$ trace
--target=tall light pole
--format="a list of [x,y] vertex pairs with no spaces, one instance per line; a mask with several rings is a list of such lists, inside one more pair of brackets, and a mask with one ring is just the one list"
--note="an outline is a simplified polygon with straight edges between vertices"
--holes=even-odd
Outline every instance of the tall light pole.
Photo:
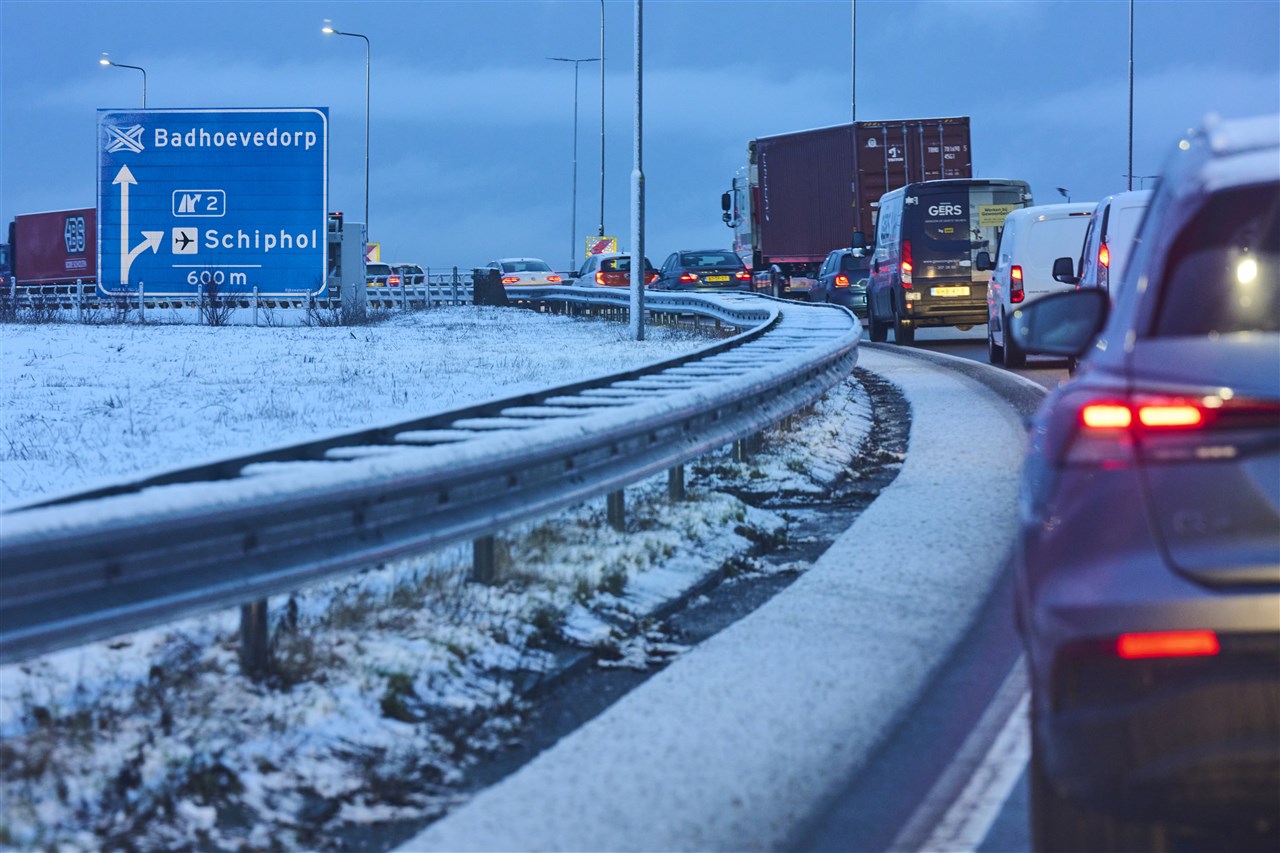
[[142,98],[142,108],[146,110],[147,100],[147,75],[145,69],[139,66],[125,64],[115,62],[107,58],[107,54],[105,52],[99,60],[100,65],[131,69],[140,71],[143,77]]
[[1128,147],[1127,190],[1132,190],[1133,167],[1133,113],[1134,61],[1133,52],[1134,40],[1134,2],[1130,0],[1129,5],[1129,47],[1128,76]]
[[603,237],[605,233],[604,226],[605,155],[605,76],[604,72],[605,40],[605,11],[604,0],[600,0],[600,144],[600,206],[598,236]]
[[365,43],[366,57],[365,140],[365,203],[364,207],[366,243],[370,232],[369,227],[369,149],[370,105],[370,42],[367,36],[357,33],[339,31],[327,24],[322,29],[323,34],[345,36],[363,39]]
[[633,166],[631,186],[631,242],[630,277],[630,331],[634,340],[644,341],[644,298],[645,276],[644,183],[642,150],[643,132],[643,67],[643,0],[634,0],[634,53],[635,97],[633,152]]
[[578,93],[579,65],[584,62],[599,62],[600,58],[582,58],[548,57],[550,61],[568,62],[574,64],[573,149],[572,192],[571,215],[571,242],[570,271],[578,269],[577,256],[576,200],[577,196],[577,152],[578,130]]

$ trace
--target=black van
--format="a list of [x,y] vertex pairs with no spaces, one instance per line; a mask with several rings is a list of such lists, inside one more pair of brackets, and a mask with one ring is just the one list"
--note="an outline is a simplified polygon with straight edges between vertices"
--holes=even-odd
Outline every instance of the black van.
[[880,197],[868,300],[868,321],[870,340],[884,342],[892,325],[897,344],[913,344],[916,328],[926,326],[954,326],[965,329],[988,322],[986,291],[991,272],[976,269],[976,253],[985,250],[994,257],[1005,217],[1010,211],[1033,204],[1029,183],[1019,180],[952,179],[911,183]]

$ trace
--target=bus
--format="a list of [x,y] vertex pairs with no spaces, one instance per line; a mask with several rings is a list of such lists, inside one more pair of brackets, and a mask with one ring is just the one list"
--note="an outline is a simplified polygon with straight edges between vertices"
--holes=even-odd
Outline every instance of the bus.
[[985,249],[994,259],[1005,216],[1013,210],[1032,205],[1032,194],[1028,183],[1020,180],[950,179],[910,183],[880,197],[868,295],[868,328],[871,341],[884,342],[891,327],[898,344],[913,344],[916,328],[950,326],[964,330],[987,323],[988,311],[986,293],[990,272],[976,269],[976,254]]

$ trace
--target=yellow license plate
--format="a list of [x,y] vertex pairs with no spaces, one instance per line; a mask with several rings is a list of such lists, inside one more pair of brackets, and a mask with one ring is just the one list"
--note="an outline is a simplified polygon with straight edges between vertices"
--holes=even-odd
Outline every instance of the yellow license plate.
[[931,294],[934,296],[951,297],[956,296],[966,296],[970,295],[970,288],[967,286],[947,286],[945,287],[937,287],[931,288]]
[[730,276],[724,275],[726,276],[708,276],[704,279],[709,282],[726,282],[730,280]]

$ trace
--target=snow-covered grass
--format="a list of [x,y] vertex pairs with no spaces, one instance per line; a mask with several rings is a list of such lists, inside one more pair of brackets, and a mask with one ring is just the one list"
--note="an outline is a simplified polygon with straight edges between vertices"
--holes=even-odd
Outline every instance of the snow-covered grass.
[[[225,612],[0,669],[0,847],[326,847],[334,831],[396,818],[437,814],[454,802],[456,786],[478,754],[506,742],[523,705],[516,684],[555,668],[550,646],[566,642],[598,651],[613,665],[638,665],[680,650],[643,643],[650,613],[728,564],[740,569],[751,542],[785,535],[785,520],[696,482],[686,502],[669,504],[661,477],[627,490],[628,530],[620,534],[605,524],[603,502],[576,507],[499,537],[500,585],[468,583],[469,549],[456,548],[390,564],[272,600],[274,676],[258,685],[238,673],[238,614]],[[3,499],[8,504],[102,480],[424,413],[625,368],[699,347],[706,341],[657,327],[637,346],[618,325],[489,308],[402,315],[370,328],[323,328],[3,326]],[[716,459],[717,482],[727,486],[775,477],[788,491],[820,490],[839,474],[867,436],[871,418],[865,393],[851,380],[788,429],[769,432],[766,452],[745,463]]]

